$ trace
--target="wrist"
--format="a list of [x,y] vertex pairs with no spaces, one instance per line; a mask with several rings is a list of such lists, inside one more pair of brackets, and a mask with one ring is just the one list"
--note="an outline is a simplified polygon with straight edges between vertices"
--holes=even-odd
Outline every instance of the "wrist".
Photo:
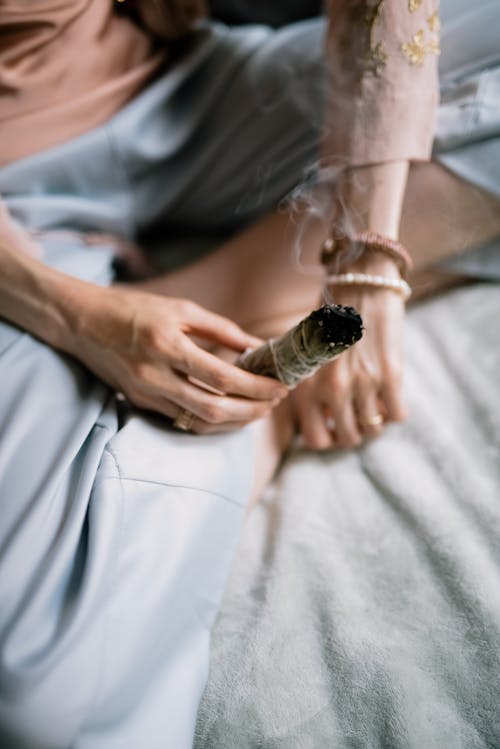
[[52,325],[52,336],[51,345],[72,355],[79,359],[86,341],[99,338],[103,333],[103,321],[106,317],[105,311],[109,289],[86,281],[62,274],[58,274],[50,280],[47,290],[53,302]]
[[77,356],[85,330],[98,326],[97,312],[99,295],[106,290],[94,284],[73,277],[30,258],[26,258],[18,265],[13,281],[12,298],[10,306],[12,314],[7,316],[15,323],[52,347],[73,355]]
[[344,272],[349,272],[362,273],[382,276],[387,278],[396,280],[401,278],[401,273],[398,263],[394,259],[381,254],[373,253],[368,253],[361,257],[355,262],[345,267]]
[[346,270],[376,273],[382,275],[386,272],[392,277],[395,266],[401,277],[406,278],[413,265],[412,258],[402,243],[371,231],[366,231],[337,239],[332,236],[327,238],[322,245],[320,258],[328,273],[338,273]]
[[409,163],[405,160],[358,167],[347,171],[342,188],[344,203],[347,207],[347,212],[357,231],[370,231],[394,240],[398,240],[400,219],[408,174]]
[[51,344],[58,338],[58,332],[62,322],[58,311],[52,300],[49,288],[52,284],[52,276],[54,271],[25,253],[15,245],[1,243],[0,250],[2,273],[0,279],[0,315],[22,329]]
[[28,252],[29,235],[11,221],[4,207],[0,201],[0,287],[0,316],[55,348],[77,355],[79,338],[84,328],[98,328],[97,309],[100,305],[99,300],[106,290],[94,284],[86,282],[49,267],[34,256],[35,252]]
[[331,288],[345,286],[392,291],[400,295],[405,302],[411,295],[411,289],[405,279],[411,264],[411,258],[402,244],[373,233],[366,232],[344,241],[331,240],[323,245],[322,260],[325,267],[327,285]]
[[32,290],[32,296],[37,304],[25,311],[28,316],[25,326],[27,330],[53,347],[71,354],[77,350],[78,331],[82,325],[87,313],[86,307],[83,303],[84,295],[80,286],[83,282],[46,266],[41,270],[37,268],[29,277],[29,286]]

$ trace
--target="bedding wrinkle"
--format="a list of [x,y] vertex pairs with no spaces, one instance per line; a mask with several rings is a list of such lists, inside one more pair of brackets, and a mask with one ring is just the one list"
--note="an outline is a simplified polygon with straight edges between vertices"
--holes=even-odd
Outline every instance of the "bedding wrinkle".
[[[199,712],[195,747],[201,749],[251,749],[255,746],[298,748],[373,749],[491,749],[500,745],[500,598],[497,587],[500,573],[499,454],[494,435],[500,423],[500,350],[492,321],[500,314],[499,285],[473,284],[416,306],[409,311],[406,389],[410,408],[409,422],[388,428],[381,438],[359,450],[327,455],[298,450],[291,454],[270,494],[279,506],[278,528],[271,528],[269,501],[256,507],[244,532],[239,553],[214,634],[212,669]],[[262,554],[262,535],[275,534],[276,553],[266,561]],[[254,585],[263,579],[268,584],[265,599],[255,597]]]

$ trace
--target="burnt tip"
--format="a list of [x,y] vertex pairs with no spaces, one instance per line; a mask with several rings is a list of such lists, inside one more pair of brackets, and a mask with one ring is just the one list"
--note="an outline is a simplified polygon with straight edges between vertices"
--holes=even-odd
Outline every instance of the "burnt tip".
[[312,313],[310,317],[322,330],[325,341],[329,342],[350,344],[355,342],[362,337],[363,329],[363,324],[361,316],[354,308],[341,305],[327,304]]

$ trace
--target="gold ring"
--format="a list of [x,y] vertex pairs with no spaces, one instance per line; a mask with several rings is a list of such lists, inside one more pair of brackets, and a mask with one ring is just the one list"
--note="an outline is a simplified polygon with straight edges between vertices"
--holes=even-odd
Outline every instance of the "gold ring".
[[384,416],[379,413],[372,417],[359,421],[360,426],[369,426],[371,427],[381,425],[384,421]]
[[174,427],[182,431],[189,431],[192,427],[195,418],[195,414],[185,409],[181,409],[178,414],[173,423]]

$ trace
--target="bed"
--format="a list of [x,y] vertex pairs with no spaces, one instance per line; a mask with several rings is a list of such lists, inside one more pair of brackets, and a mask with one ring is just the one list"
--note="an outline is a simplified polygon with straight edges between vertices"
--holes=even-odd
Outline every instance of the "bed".
[[382,438],[358,450],[325,454],[292,449],[277,479],[246,524],[213,639],[210,678],[199,709],[195,749],[387,749],[491,749],[500,747],[500,282],[474,283],[413,307],[409,315],[406,389],[411,415],[406,424],[390,426]]

